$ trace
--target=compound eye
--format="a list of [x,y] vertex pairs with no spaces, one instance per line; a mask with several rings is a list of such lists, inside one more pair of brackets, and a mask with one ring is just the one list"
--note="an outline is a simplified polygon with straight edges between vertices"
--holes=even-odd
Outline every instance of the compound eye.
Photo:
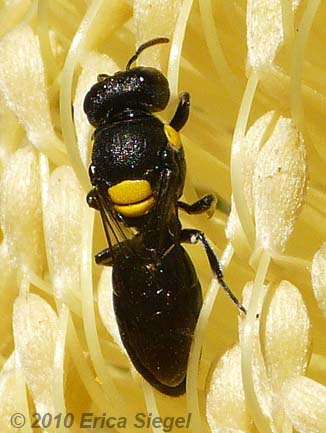
[[180,150],[182,147],[182,145],[179,133],[173,128],[169,125],[164,125],[164,131],[168,140],[169,143],[174,150]]

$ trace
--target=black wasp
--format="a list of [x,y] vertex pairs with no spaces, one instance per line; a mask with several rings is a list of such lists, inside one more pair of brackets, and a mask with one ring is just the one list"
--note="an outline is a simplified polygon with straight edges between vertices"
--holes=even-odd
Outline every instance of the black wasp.
[[149,67],[130,67],[143,50],[156,44],[169,42],[167,38],[158,38],[141,45],[128,63],[125,71],[119,71],[112,76],[101,74],[85,97],[84,109],[89,121],[95,128],[92,160],[89,171],[93,188],[87,196],[87,201],[90,206],[100,211],[109,247],[96,255],[96,263],[113,267],[113,293],[114,307],[122,341],[135,367],[149,383],[163,393],[177,397],[185,392],[186,369],[194,331],[202,303],[201,288],[193,264],[181,244],[200,242],[205,249],[213,273],[240,309],[246,311],[225,284],[219,261],[202,232],[195,229],[182,229],[178,214],[179,208],[191,214],[213,211],[216,205],[216,196],[211,194],[190,205],[179,200],[183,192],[186,170],[185,158],[178,131],[185,125],[189,115],[189,93],[182,93],[176,112],[169,124],[165,124],[151,113],[165,110],[170,96],[168,81],[159,70]]

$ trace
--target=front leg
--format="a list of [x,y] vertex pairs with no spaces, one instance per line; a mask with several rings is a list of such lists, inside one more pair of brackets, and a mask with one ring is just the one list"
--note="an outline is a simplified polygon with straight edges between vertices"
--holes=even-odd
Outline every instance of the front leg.
[[87,195],[86,199],[88,206],[96,210],[99,210],[98,200],[97,195],[94,189],[92,189]]
[[178,131],[184,126],[187,121],[189,116],[190,106],[190,97],[189,93],[185,92],[180,95],[180,100],[176,111],[174,115],[174,116],[170,122],[170,126],[177,131]]
[[200,242],[204,248],[210,264],[211,269],[213,273],[216,277],[219,283],[231,299],[236,305],[240,310],[246,314],[246,310],[244,306],[240,302],[227,285],[224,280],[224,276],[223,274],[221,265],[219,260],[206,238],[204,233],[198,230],[194,229],[183,229],[181,233],[181,242],[195,244]]
[[95,262],[100,265],[107,266],[112,266],[113,264],[113,260],[112,253],[110,248],[106,248],[95,255]]
[[199,214],[205,212],[209,213],[208,214],[209,218],[212,217],[216,209],[217,203],[217,198],[216,194],[208,194],[203,197],[194,203],[192,204],[188,204],[184,202],[180,201],[177,202],[177,206],[189,214]]

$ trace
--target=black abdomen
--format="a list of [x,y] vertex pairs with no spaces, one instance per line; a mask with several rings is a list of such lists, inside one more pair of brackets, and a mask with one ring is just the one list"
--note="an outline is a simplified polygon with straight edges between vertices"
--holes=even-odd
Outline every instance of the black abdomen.
[[195,327],[202,303],[201,288],[193,265],[184,249],[180,245],[176,245],[162,260],[157,260],[148,252],[144,254],[145,250],[134,255],[127,257],[118,257],[113,268],[114,306],[122,340],[135,367],[148,381],[160,391],[170,395],[179,395],[185,393],[185,379],[190,348]]

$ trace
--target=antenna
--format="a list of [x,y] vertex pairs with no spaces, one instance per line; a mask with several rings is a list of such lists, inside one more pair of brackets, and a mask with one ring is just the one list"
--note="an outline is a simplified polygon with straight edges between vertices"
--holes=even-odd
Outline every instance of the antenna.
[[135,55],[132,56],[128,62],[126,67],[126,71],[130,70],[131,64],[136,61],[139,56],[141,53],[141,52],[150,47],[154,45],[164,43],[168,43],[170,38],[160,37],[148,41],[141,45],[140,46],[136,51]]

